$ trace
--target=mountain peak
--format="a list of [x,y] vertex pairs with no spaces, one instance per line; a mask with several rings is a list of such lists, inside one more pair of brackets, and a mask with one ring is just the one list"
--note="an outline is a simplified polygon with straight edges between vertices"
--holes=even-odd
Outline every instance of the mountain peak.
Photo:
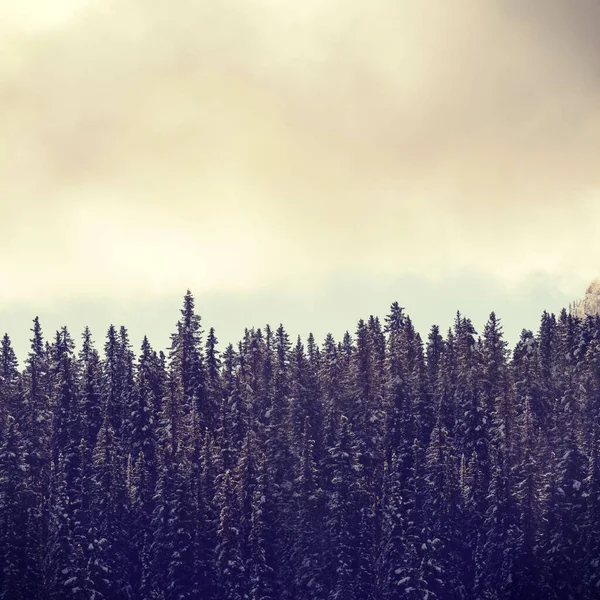
[[574,316],[581,317],[600,314],[600,278],[595,278],[590,284],[587,289],[583,298],[573,302],[570,308],[570,311]]

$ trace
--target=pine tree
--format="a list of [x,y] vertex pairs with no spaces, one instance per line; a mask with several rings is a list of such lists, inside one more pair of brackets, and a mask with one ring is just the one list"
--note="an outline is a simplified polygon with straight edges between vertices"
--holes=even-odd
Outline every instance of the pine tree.
[[509,466],[502,448],[496,451],[493,476],[490,483],[489,496],[489,503],[483,524],[482,541],[476,556],[476,576],[475,587],[476,591],[486,597],[495,594],[501,597],[507,597],[515,575],[515,558],[517,551],[518,536],[516,518],[517,513],[509,474]]
[[416,590],[418,575],[416,571],[416,561],[409,561],[409,549],[407,544],[405,515],[402,494],[402,480],[401,467],[397,456],[394,452],[390,462],[386,465],[382,500],[383,508],[380,560],[378,566],[378,586],[383,600],[393,600],[403,594],[407,597],[417,597],[410,590]]
[[222,479],[218,501],[220,508],[219,526],[218,530],[217,561],[220,579],[221,597],[225,600],[242,600],[244,593],[245,568],[241,554],[240,533],[238,526],[238,509],[233,487],[233,482],[230,472],[226,471]]
[[0,447],[0,562],[1,567],[0,578],[0,598],[7,599],[24,600],[28,598],[27,589],[30,582],[27,580],[28,572],[27,539],[22,534],[27,531],[28,517],[28,509],[32,504],[31,491],[27,489],[26,478],[27,469],[25,459],[25,447],[18,423],[12,415],[8,415],[5,427],[4,439]]
[[66,326],[56,333],[54,349],[54,376],[53,395],[54,415],[51,444],[54,470],[58,469],[58,460],[61,455],[64,462],[67,492],[70,493],[74,479],[79,468],[81,459],[79,451],[80,440],[83,433],[79,394],[77,387],[75,360],[73,355],[74,345]]
[[157,379],[161,376],[156,371],[157,359],[156,354],[152,349],[146,337],[144,337],[141,348],[141,352],[136,371],[136,381],[130,405],[130,438],[129,442],[130,452],[135,461],[141,456],[149,476],[147,488],[152,490],[156,482],[156,450],[158,417],[161,403],[160,390],[157,385]]
[[56,470],[54,471],[50,497],[51,503],[48,545],[46,554],[45,577],[44,587],[49,598],[58,600],[67,597],[83,600],[94,596],[94,587],[88,576],[86,568],[84,551],[79,537],[76,533],[77,525],[76,521],[80,504],[77,496],[78,486],[78,479],[72,465],[59,454]]
[[173,393],[178,395],[178,399],[174,401],[181,405],[182,417],[185,422],[190,414],[193,405],[195,405],[202,428],[206,425],[212,426],[215,415],[209,413],[206,403],[206,377],[202,344],[202,331],[199,317],[195,312],[195,301],[189,289],[185,295],[180,319],[177,323],[177,331],[171,336],[170,365],[171,389]]
[[449,597],[460,598],[462,562],[461,558],[463,542],[460,529],[461,519],[457,461],[449,441],[447,432],[442,423],[441,415],[438,414],[437,422],[434,428],[426,454],[425,475],[426,491],[424,499],[425,526],[422,531],[421,549],[423,550],[421,577],[425,589],[431,598],[441,597],[445,594]]
[[117,353],[118,375],[120,379],[120,402],[122,414],[122,438],[117,438],[118,442],[123,446],[123,454],[126,456],[132,452],[131,443],[135,426],[133,419],[137,409],[136,400],[134,392],[134,357],[127,329],[122,325],[119,330]]
[[332,576],[329,595],[330,600],[351,600],[356,597],[357,571],[359,555],[357,551],[359,514],[357,503],[357,475],[362,470],[358,460],[359,452],[349,420],[342,416],[336,444],[331,450],[333,469],[332,490],[328,505],[329,513],[327,526],[329,532],[332,555]]
[[583,485],[586,475],[585,457],[581,453],[573,433],[567,433],[564,448],[564,454],[558,459],[556,467],[555,485],[551,487],[551,493],[547,495],[547,511],[553,513],[551,519],[547,518],[548,532],[546,551],[551,580],[551,586],[557,598],[575,599],[583,597],[585,592],[583,587],[584,551],[584,540],[583,533],[585,526],[586,504],[587,494]]
[[112,324],[108,330],[104,347],[105,356],[103,364],[103,375],[102,386],[103,398],[102,403],[108,420],[108,424],[111,428],[114,436],[118,441],[122,440],[123,426],[123,415],[125,408],[125,404],[123,400],[123,382],[124,378],[121,371],[122,363],[119,359],[120,350],[118,336],[116,329]]
[[206,412],[209,417],[207,423],[207,427],[213,432],[218,425],[220,405],[222,400],[221,379],[221,358],[217,349],[218,341],[216,336],[215,329],[211,327],[207,338],[206,347]]
[[285,328],[245,329],[242,340],[219,355],[215,330],[210,328],[205,345],[192,295],[187,292],[167,360],[144,339],[136,360],[125,327],[110,327],[101,359],[86,327],[78,356],[67,328],[60,329],[50,344],[44,341],[38,318],[33,323],[30,349],[21,370],[7,334],[0,344],[0,598],[154,600],[197,598],[208,600],[446,599],[451,600],[595,600],[599,591],[600,515],[599,435],[600,397],[600,317],[579,318],[562,311],[558,319],[544,312],[538,333],[524,329],[510,357],[499,319],[492,312],[479,339],[471,321],[459,313],[445,338],[432,326],[425,347],[409,316],[394,302],[383,328],[375,315],[359,322],[354,340],[347,331],[340,344],[329,333],[319,349],[312,335],[292,346]]
[[591,599],[600,591],[600,442],[599,427],[596,426],[592,439],[592,445],[589,463],[588,476],[585,483],[588,489],[586,522],[585,523],[586,539],[584,565],[584,587],[587,591],[587,597]]
[[17,386],[20,391],[19,409],[15,415],[19,420],[22,433],[24,454],[27,464],[27,511],[28,517],[25,534],[28,573],[24,577],[27,583],[28,597],[38,598],[42,592],[43,549],[46,543],[48,523],[46,510],[50,480],[50,454],[48,450],[50,445],[52,417],[50,393],[49,365],[43,342],[41,327],[37,317],[33,321],[31,348],[27,358],[21,380],[21,385]]
[[19,380],[18,362],[9,336],[6,333],[2,338],[0,348],[0,436],[5,434],[8,414],[16,418],[20,418],[19,412],[17,388]]
[[293,596],[299,600],[323,600],[325,592],[323,580],[325,575],[322,559],[325,553],[325,540],[323,536],[324,528],[323,516],[325,511],[325,495],[318,485],[318,475],[314,455],[314,443],[310,436],[310,425],[307,418],[302,436],[300,460],[298,464],[298,473],[295,481],[294,504],[295,524],[294,529],[296,533],[293,544],[292,557],[294,576],[294,592]]
[[268,470],[263,460],[259,469],[260,473],[257,479],[257,484],[252,497],[252,509],[249,538],[249,557],[247,561],[246,571],[249,578],[249,600],[272,600],[276,597],[274,584],[275,574],[274,570],[272,504],[270,500],[270,488],[268,480]]
[[275,563],[273,566],[279,574],[277,593],[281,600],[288,599],[292,587],[293,577],[290,554],[292,545],[291,533],[286,525],[294,518],[291,512],[293,500],[293,482],[296,465],[296,457],[293,451],[290,411],[291,380],[290,347],[289,336],[281,324],[275,334],[274,347],[275,357],[274,366],[273,389],[265,427],[264,449],[269,468],[269,478],[272,488],[272,494],[274,529],[276,537]]
[[129,541],[128,536],[131,524],[129,498],[126,486],[126,475],[123,462],[119,455],[119,447],[108,416],[106,415],[98,436],[98,440],[93,452],[91,509],[92,517],[89,568],[89,575],[95,595],[99,598],[115,599],[126,598],[129,582],[128,571]]
[[220,408],[218,436],[225,470],[232,469],[236,463],[248,426],[248,406],[245,402],[236,368],[239,359],[230,343],[223,356],[224,363],[223,384],[223,401]]
[[412,403],[413,398],[410,393],[408,357],[409,347],[404,334],[405,318],[400,307],[395,302],[387,319],[388,346],[386,370],[387,374],[385,391],[386,395],[386,408],[387,418],[386,429],[385,456],[389,463],[392,453],[397,453],[401,464],[400,469],[407,471],[410,467],[411,448],[416,428]]
[[165,567],[169,563],[170,549],[168,545],[170,510],[170,505],[168,499],[170,495],[170,480],[167,476],[167,470],[164,463],[164,458],[162,458],[158,470],[159,475],[156,486],[153,501],[153,511],[150,525],[151,539],[149,547],[142,563],[141,589],[144,596],[153,600],[162,600],[166,599],[167,579],[167,573]]
[[504,339],[500,319],[492,312],[484,329],[482,349],[482,378],[481,382],[485,415],[489,419],[491,427],[490,435],[495,446],[500,447],[506,460],[510,462],[512,450],[512,430],[514,422],[514,413],[508,379],[507,350],[507,343]]
[[358,323],[356,338],[356,351],[353,356],[353,377],[354,381],[351,410],[348,415],[358,443],[359,460],[369,481],[368,485],[376,485],[380,475],[379,467],[381,463],[380,454],[383,450],[382,446],[383,440],[384,417],[382,409],[382,383],[375,382],[374,371],[383,370],[383,364],[375,368],[373,350],[368,327],[362,319]]
[[223,467],[218,458],[219,453],[209,432],[205,431],[202,441],[200,477],[199,485],[197,489],[195,535],[195,555],[196,563],[195,567],[199,596],[205,600],[218,599],[218,577],[216,561],[217,534],[219,522],[219,512],[215,502],[216,496],[217,473],[222,471]]
[[194,575],[195,560],[193,538],[193,501],[190,488],[189,465],[179,463],[172,477],[173,482],[172,492],[168,498],[169,506],[169,517],[167,523],[168,538],[167,543],[170,553],[170,558],[167,570],[167,582],[165,598],[169,600],[182,600],[196,598],[198,593]]
[[83,435],[91,447],[95,446],[99,430],[102,424],[103,413],[102,398],[102,367],[99,354],[94,348],[90,330],[86,327],[82,336],[83,340],[79,358],[81,373],[81,406],[83,422]]
[[129,443],[130,480],[128,487],[130,491],[132,510],[131,537],[134,587],[142,590],[142,596],[147,593],[147,573],[150,566],[150,549],[152,541],[151,530],[151,519],[155,508],[154,495],[158,479],[158,433],[161,397],[159,362],[158,357],[151,347],[145,336],[141,348],[141,352],[135,374],[135,382],[132,398],[130,419],[131,427],[131,435]]
[[526,396],[521,428],[522,451],[521,460],[516,469],[516,486],[515,495],[520,505],[519,515],[520,519],[517,548],[514,558],[515,571],[514,578],[509,587],[509,597],[517,599],[525,597],[534,600],[542,597],[540,586],[540,568],[538,562],[538,534],[541,519],[539,497],[539,477],[536,466],[537,461],[536,438],[533,421],[533,416],[529,396]]
[[258,471],[258,445],[253,431],[249,431],[244,442],[235,471],[235,477],[237,500],[239,519],[240,541],[240,548],[242,559],[246,564],[250,557],[251,549],[249,545],[253,504],[253,498],[257,483]]

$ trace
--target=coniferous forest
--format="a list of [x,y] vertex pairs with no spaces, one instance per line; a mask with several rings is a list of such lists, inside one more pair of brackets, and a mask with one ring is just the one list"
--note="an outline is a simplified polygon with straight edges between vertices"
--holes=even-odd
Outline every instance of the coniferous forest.
[[74,599],[141,600],[392,600],[441,599],[590,600],[600,598],[600,317],[543,314],[537,332],[525,330],[511,352],[494,312],[480,333],[460,313],[447,333],[434,326],[423,339],[397,302],[384,319],[363,319],[339,340],[291,340],[283,327],[246,330],[240,343],[220,348],[213,329],[204,329],[188,291],[167,353],[154,351],[147,339],[135,350],[125,327],[110,327],[104,339],[94,342],[87,328],[78,344],[66,328],[45,339],[38,319],[33,320],[30,351],[20,367],[7,335],[2,339],[0,360],[0,598],[8,600]]

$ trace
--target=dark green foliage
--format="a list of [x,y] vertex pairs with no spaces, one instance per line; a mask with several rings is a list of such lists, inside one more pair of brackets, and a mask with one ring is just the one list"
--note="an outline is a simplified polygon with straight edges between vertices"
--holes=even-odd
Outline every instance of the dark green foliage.
[[21,370],[7,334],[0,343],[0,599],[211,600],[597,600],[600,588],[600,318],[577,319],[563,310],[559,318],[544,312],[537,335],[525,329],[510,355],[496,314],[492,312],[479,338],[471,321],[459,313],[445,337],[434,325],[424,343],[404,309],[394,302],[383,326],[375,315],[358,322],[353,338],[347,331],[339,344],[328,334],[320,347],[312,336],[292,342],[283,326],[246,329],[241,341],[219,353],[215,330],[203,335],[193,296],[187,291],[167,358],[144,338],[136,358],[126,328],[109,327],[101,358],[86,327],[78,353],[66,327],[59,330],[51,343],[45,343],[38,318],[33,323],[30,349]]

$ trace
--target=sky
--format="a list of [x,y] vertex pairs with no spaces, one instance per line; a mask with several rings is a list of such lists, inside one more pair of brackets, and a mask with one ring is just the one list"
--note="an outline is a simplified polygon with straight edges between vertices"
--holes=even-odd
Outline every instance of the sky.
[[0,332],[8,332],[21,356],[27,350],[30,319],[39,314],[47,334],[66,323],[76,336],[89,323],[99,343],[110,322],[127,325],[136,346],[145,332],[158,348],[168,343],[186,288],[194,293],[205,327],[215,326],[222,342],[236,341],[247,327],[283,323],[293,335],[353,332],[358,318],[385,314],[393,300],[405,307],[424,336],[432,322],[448,328],[457,309],[464,313],[481,329],[491,309],[501,317],[509,341],[515,342],[522,328],[536,329],[542,310],[557,311],[582,294],[590,280],[600,275],[600,4],[595,0],[368,0],[54,0],[0,0]]

